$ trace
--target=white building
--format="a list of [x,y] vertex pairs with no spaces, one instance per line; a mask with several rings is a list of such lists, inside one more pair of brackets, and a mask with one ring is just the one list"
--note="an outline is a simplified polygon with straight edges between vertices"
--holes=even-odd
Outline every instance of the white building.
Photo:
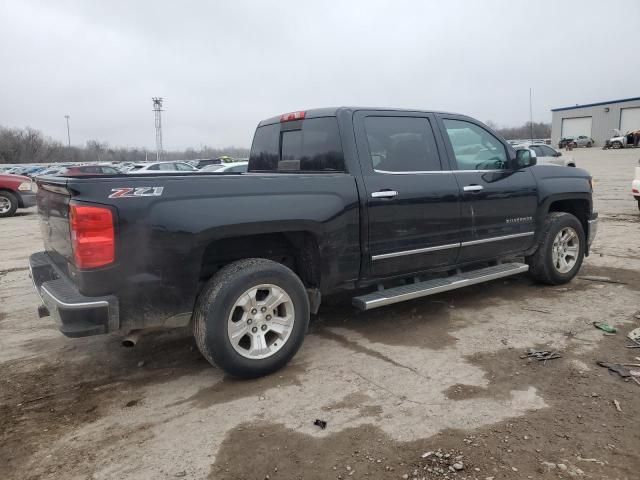
[[553,146],[557,146],[560,139],[567,137],[576,137],[582,135],[589,136],[594,139],[596,147],[604,145],[606,139],[612,137],[612,130],[617,129],[623,134],[628,131],[640,129],[640,97],[624,99],[552,109],[552,127],[551,140]]

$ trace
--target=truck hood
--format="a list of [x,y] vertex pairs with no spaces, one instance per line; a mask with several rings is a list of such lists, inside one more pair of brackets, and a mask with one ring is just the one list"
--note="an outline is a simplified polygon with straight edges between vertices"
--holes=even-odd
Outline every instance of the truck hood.
[[587,171],[581,168],[573,167],[557,168],[557,165],[538,164],[530,168],[537,180],[552,179],[559,179],[582,178],[587,180],[591,178],[591,174]]
[[29,182],[32,180],[28,177],[23,175],[7,174],[0,174],[0,183],[11,182]]

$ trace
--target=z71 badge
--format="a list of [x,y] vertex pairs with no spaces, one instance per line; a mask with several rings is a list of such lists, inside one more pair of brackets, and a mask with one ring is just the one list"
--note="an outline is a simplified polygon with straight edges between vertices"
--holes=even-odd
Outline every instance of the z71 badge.
[[123,188],[116,188],[111,190],[113,193],[107,198],[129,198],[146,197],[161,196],[163,192],[164,187],[137,187],[133,188],[129,187],[125,187]]

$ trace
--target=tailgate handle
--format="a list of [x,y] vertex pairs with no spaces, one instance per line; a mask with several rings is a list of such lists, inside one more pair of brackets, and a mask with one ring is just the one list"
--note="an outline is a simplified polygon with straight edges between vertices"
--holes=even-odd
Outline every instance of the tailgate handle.
[[375,198],[392,198],[397,196],[399,192],[392,190],[380,190],[382,191],[372,192],[370,197]]

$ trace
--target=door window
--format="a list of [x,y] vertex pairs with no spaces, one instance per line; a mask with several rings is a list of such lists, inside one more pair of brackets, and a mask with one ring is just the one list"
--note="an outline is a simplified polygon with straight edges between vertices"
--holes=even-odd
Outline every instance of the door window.
[[175,166],[178,171],[192,171],[195,170],[188,165],[183,163],[176,163]]
[[162,171],[174,171],[176,170],[175,165],[174,163],[162,163],[164,164],[159,164],[159,169]]
[[543,149],[539,146],[533,145],[532,144],[529,148],[535,152],[538,157],[544,157],[549,156],[551,155],[547,155]]
[[434,136],[428,119],[424,118],[395,116],[391,117],[375,116],[368,116],[364,121],[370,156],[373,168],[378,172],[411,172],[440,171],[441,167]]
[[503,144],[494,136],[483,128],[470,122],[459,120],[444,119],[443,121],[456,159],[457,165],[459,170],[499,170],[506,169],[508,164],[506,150]]
[[542,152],[542,156],[551,157],[555,157],[557,154],[557,152],[553,149],[551,147],[545,146],[544,145],[539,147]]

